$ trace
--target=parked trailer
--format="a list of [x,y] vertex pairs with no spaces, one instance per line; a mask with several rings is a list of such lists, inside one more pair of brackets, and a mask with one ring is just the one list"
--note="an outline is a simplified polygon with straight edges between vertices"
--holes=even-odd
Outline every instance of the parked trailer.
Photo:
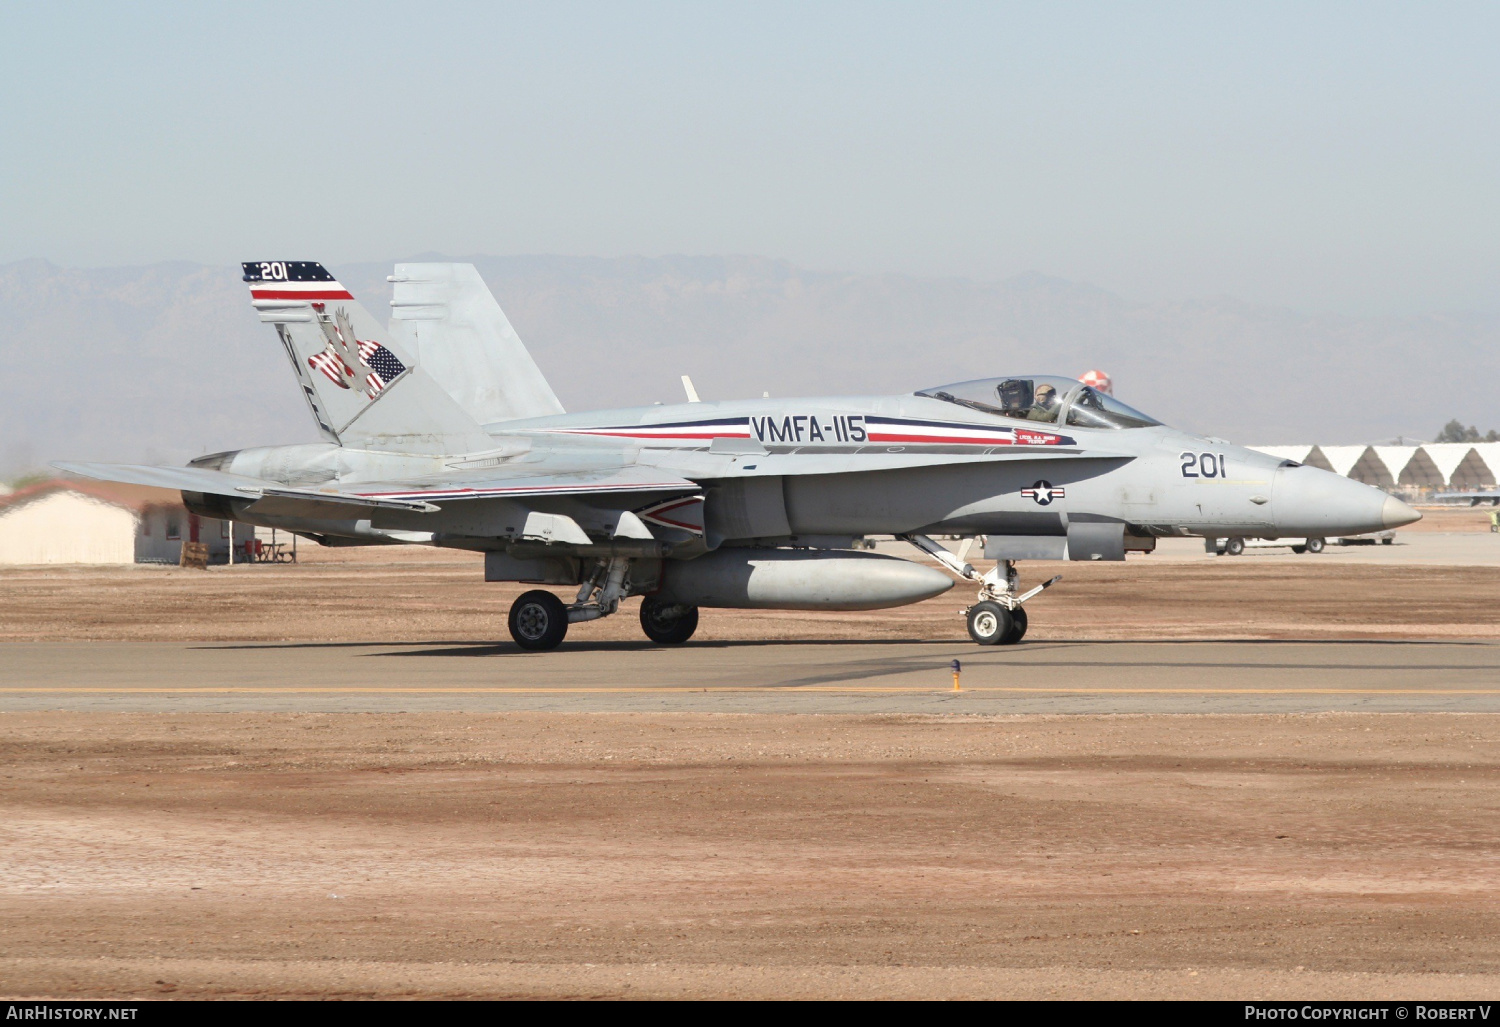
[[1390,545],[1394,540],[1395,531],[1383,531],[1365,535],[1337,537],[1332,539],[1317,537],[1268,539],[1241,537],[1204,539],[1206,552],[1222,555],[1239,556],[1248,548],[1290,548],[1293,553],[1321,553],[1330,543],[1342,546],[1383,544]]

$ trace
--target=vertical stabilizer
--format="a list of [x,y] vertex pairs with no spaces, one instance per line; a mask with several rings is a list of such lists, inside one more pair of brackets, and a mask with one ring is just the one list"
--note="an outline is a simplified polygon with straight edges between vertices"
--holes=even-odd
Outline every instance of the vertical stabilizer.
[[485,448],[490,443],[481,426],[417,365],[412,355],[397,344],[337,280],[316,262],[273,261],[243,263],[244,276],[260,319],[275,326],[321,434],[332,443],[415,452],[466,452]]
[[391,334],[414,354],[425,370],[476,421],[483,424],[564,413],[563,408],[473,264],[454,263],[412,263],[395,265]]

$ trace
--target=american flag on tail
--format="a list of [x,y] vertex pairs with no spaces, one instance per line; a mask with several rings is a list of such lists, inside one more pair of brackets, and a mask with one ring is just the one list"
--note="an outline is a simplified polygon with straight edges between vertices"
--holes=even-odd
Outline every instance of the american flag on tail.
[[[404,365],[386,348],[374,341],[357,340],[358,349],[363,362],[373,370],[365,378],[372,394],[381,390],[390,382],[406,370]],[[350,388],[350,381],[356,373],[346,365],[331,345],[308,359],[309,366],[322,373],[341,388]]]

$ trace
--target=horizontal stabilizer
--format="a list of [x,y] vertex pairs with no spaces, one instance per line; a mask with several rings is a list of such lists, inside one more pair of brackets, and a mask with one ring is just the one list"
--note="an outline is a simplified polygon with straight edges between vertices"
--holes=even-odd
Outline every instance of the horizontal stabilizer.
[[422,500],[397,498],[389,499],[361,496],[338,490],[289,487],[278,483],[206,468],[82,463],[54,463],[58,469],[102,480],[223,496],[252,501],[268,497],[348,504],[374,508],[389,508],[431,513],[439,508]]
[[529,468],[508,474],[489,469],[483,475],[468,473],[402,481],[346,483],[338,489],[320,486],[302,488],[207,468],[81,463],[57,463],[58,469],[98,479],[254,500],[272,498],[429,512],[439,509],[437,503],[496,498],[632,493],[675,494],[699,490],[699,484],[672,474],[637,466],[591,470],[541,472]]
[[264,487],[285,487],[260,479],[206,468],[188,467],[165,467],[146,465],[60,462],[52,465],[63,471],[101,480],[169,489],[199,492],[243,498],[246,489],[260,489]]

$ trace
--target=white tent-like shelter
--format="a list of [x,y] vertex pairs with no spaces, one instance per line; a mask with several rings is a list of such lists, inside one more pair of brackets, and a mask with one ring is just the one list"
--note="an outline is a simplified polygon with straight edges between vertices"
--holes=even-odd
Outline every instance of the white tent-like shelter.
[[1421,448],[1417,446],[1373,446],[1372,448],[1388,472],[1392,483],[1398,483],[1407,466]]
[[1416,445],[1253,446],[1249,448],[1266,455],[1324,469],[1381,488],[1405,487],[1430,490],[1495,488],[1500,482],[1500,442],[1490,443],[1431,443]]
[[1500,442],[1493,443],[1475,443],[1472,448],[1485,467],[1482,485],[1486,488],[1492,488],[1500,483]]
[[1416,452],[1411,456],[1398,478],[1398,483],[1402,485],[1423,488],[1441,488],[1445,483],[1442,470],[1438,467],[1431,456],[1424,447],[1418,447]]
[[1347,476],[1372,449],[1367,446],[1354,445],[1350,446],[1319,446],[1314,448],[1322,454],[1327,463],[1327,468],[1338,474]]
[[1374,447],[1365,447],[1364,451],[1346,474],[1350,478],[1364,483],[1383,488],[1393,487],[1396,481]]
[[1488,468],[1476,452],[1473,443],[1433,443],[1421,447],[1431,459],[1441,475],[1443,485],[1455,488],[1478,488],[1488,474]]
[[1301,462],[1308,466],[1333,471],[1334,469],[1320,447],[1314,445]]
[[1295,445],[1291,446],[1251,446],[1246,448],[1283,460],[1290,460],[1297,463],[1306,463],[1309,454],[1313,448],[1311,445]]

